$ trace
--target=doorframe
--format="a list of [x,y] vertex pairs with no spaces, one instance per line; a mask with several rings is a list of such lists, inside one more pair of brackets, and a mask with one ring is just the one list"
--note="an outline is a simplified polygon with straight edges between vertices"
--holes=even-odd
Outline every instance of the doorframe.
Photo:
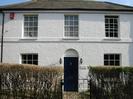
[[[68,48],[65,52],[63,56],[63,67],[64,65],[64,58],[67,57],[75,57],[73,56],[65,56],[68,54],[66,52],[69,51],[74,51],[75,52],[77,56],[76,56],[78,59],[78,72],[77,70],[78,74],[78,93],[79,91],[79,86],[80,88],[79,83],[79,72],[80,62],[79,58],[80,60],[78,51],[72,48],[69,49]],[[64,91],[64,87],[63,85],[63,89]],[[64,80],[64,75],[63,78]]]

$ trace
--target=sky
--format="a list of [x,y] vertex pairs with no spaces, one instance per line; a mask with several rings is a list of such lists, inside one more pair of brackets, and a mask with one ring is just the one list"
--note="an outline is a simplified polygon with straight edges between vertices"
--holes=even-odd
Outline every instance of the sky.
[[[133,0],[97,0],[100,1],[105,1],[117,3],[126,5],[133,6]],[[3,5],[11,4],[16,3],[25,2],[26,1],[30,1],[28,0],[0,0],[0,6]]]

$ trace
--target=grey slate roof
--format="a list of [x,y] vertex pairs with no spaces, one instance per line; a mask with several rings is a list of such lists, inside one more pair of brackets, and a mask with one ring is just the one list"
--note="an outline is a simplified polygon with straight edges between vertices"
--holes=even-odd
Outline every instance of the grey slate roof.
[[133,7],[129,6],[122,5],[108,2],[93,1],[77,0],[40,0],[36,1],[35,0],[31,1],[22,3],[9,5],[5,6],[1,6],[0,9],[1,10],[88,10],[103,11],[133,11]]

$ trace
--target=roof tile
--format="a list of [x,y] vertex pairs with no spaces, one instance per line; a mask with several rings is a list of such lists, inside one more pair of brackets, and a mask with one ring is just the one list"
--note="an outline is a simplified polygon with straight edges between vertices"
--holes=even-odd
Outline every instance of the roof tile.
[[31,1],[22,3],[9,5],[5,6],[1,6],[0,9],[1,10],[109,10],[120,11],[118,10],[123,11],[133,11],[133,7],[129,6],[122,5],[108,2],[93,1],[77,0],[36,0],[36,1],[35,0]]

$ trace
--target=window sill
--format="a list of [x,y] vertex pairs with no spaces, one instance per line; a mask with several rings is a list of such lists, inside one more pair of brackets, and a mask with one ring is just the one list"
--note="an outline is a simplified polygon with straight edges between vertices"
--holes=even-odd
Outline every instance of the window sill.
[[104,37],[103,40],[107,40],[114,41],[119,41],[122,40],[118,37],[119,38],[110,37]]
[[64,40],[79,40],[79,37],[63,37],[65,38],[61,38]]
[[37,37],[24,37],[22,38],[20,39],[22,40],[37,40]]

